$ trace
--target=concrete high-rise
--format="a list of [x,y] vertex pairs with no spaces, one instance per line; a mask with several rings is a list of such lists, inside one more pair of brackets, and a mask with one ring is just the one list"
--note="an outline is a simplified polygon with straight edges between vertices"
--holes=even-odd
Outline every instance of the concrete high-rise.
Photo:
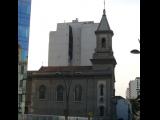
[[91,65],[90,59],[92,58],[92,55],[96,46],[96,37],[95,33],[94,33],[98,26],[98,23],[95,23],[92,21],[78,22],[78,19],[76,19],[71,22],[65,23],[58,23],[57,27],[57,31],[52,31],[50,32],[49,41],[49,49],[48,62],[48,66],[66,66],[70,65],[79,66],[86,66]]
[[139,96],[137,95],[140,95],[140,77],[136,77],[135,80],[131,80],[129,83],[129,88],[127,88],[126,93],[126,98],[129,99],[135,99]]

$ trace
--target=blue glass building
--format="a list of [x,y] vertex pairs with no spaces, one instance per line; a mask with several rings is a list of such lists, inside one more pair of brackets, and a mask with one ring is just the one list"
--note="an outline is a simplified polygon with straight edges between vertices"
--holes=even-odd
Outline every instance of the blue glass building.
[[25,81],[27,70],[28,53],[29,39],[30,20],[31,6],[31,0],[18,0],[18,120],[19,120],[23,119],[20,117],[22,117],[21,115],[28,111],[27,110],[25,103],[25,96],[24,92],[26,85],[26,81]]
[[31,0],[18,0],[18,43],[22,49],[21,56],[21,60],[23,61],[27,61],[28,55],[28,50],[29,40],[29,36],[30,20],[31,4]]

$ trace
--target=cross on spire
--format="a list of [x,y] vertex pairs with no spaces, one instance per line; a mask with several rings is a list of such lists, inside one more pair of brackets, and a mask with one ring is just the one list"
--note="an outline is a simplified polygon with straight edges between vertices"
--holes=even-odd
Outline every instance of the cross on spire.
[[104,8],[103,13],[105,16],[105,0],[104,1]]
[[104,10],[105,8],[105,0],[104,1]]

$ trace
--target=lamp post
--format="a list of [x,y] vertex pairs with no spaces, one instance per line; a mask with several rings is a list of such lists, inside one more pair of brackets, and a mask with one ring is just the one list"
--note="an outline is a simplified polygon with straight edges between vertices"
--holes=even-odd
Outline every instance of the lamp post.
[[[140,50],[134,49],[130,51],[132,54],[140,54]],[[140,44],[140,39],[138,39],[138,40]]]
[[[137,99],[134,100],[136,101],[132,101],[131,104],[132,108],[134,107],[132,106],[134,106],[136,110],[134,110],[132,109],[133,117],[134,119],[135,116],[140,117],[140,115],[138,114],[137,116],[137,111],[139,113],[140,109],[139,111],[140,101],[140,89],[139,88],[135,90],[137,90]],[[140,50],[134,49],[130,51],[132,54],[140,54]],[[138,39],[139,43],[140,45],[140,39]],[[135,105],[136,105],[136,106],[135,107]],[[137,109],[138,109],[139,110],[137,110]],[[134,111],[134,114],[133,112]]]

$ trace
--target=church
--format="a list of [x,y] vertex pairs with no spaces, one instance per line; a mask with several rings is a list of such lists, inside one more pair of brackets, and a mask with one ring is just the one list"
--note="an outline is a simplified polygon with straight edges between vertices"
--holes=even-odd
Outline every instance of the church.
[[30,114],[51,115],[68,116],[72,116],[87,117],[88,113],[92,113],[94,120],[116,120],[116,113],[115,92],[115,76],[114,71],[116,63],[117,64],[113,54],[112,45],[112,38],[114,34],[109,25],[106,15],[106,12],[104,8],[102,17],[100,22],[95,32],[96,38],[96,47],[92,57],[90,60],[92,64],[91,66],[50,66],[46,67],[42,66],[38,71],[28,71],[27,85],[26,87],[27,91],[26,100],[27,113]]

